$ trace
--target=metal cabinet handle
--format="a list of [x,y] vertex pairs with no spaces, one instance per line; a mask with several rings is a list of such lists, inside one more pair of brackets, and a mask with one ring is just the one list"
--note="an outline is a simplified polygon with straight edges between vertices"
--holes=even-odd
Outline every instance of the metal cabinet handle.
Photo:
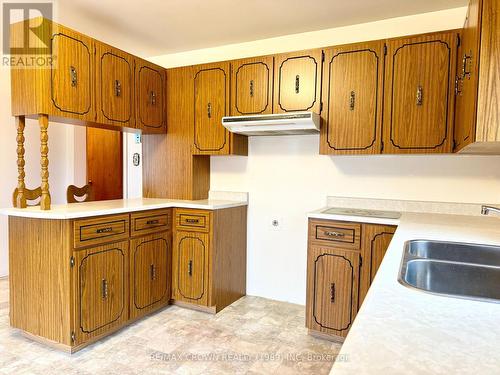
[[113,228],[111,227],[108,227],[104,228],[100,228],[96,230],[96,233],[99,234],[104,233],[108,233],[113,231]]
[[199,219],[190,219],[188,218],[184,220],[188,223],[199,223]]
[[249,89],[250,97],[254,97],[254,80],[250,80],[250,85]]
[[465,54],[463,55],[462,66],[462,78],[464,78],[466,77],[470,79],[471,71],[469,68],[470,68],[470,64],[472,63],[472,54],[469,55]]
[[151,280],[155,280],[156,278],[156,268],[154,264],[151,264],[150,267],[150,278]]
[[149,220],[145,223],[148,225],[152,225],[159,224],[159,220],[157,219],[153,220]]
[[345,233],[333,231],[324,231],[325,235],[333,237],[344,237],[345,235]]
[[70,66],[70,75],[71,85],[72,87],[76,87],[77,85],[77,81],[78,81],[76,68],[74,66]]
[[355,95],[356,97],[355,91],[351,91],[350,95],[349,106],[351,111],[354,111],[355,107]]
[[462,96],[463,78],[456,76],[455,81],[455,95],[458,96]]
[[300,90],[300,76],[298,75],[296,75],[295,80],[295,93],[298,94],[299,94]]
[[119,80],[115,80],[115,95],[116,97],[120,97],[121,95],[122,90],[121,86],[121,82]]
[[102,279],[101,286],[101,293],[102,299],[107,299],[108,295],[108,284],[106,279]]
[[193,264],[192,260],[189,260],[188,265],[188,275],[191,276],[192,276],[192,264]]
[[210,102],[207,105],[207,117],[210,119],[212,116],[212,106]]
[[156,95],[154,91],[150,91],[150,101],[151,105],[155,105],[156,103]]
[[418,106],[422,106],[423,104],[423,88],[420,84],[417,88],[416,99],[416,105]]
[[330,288],[330,299],[331,303],[335,303],[336,292],[335,287],[335,283],[331,283]]

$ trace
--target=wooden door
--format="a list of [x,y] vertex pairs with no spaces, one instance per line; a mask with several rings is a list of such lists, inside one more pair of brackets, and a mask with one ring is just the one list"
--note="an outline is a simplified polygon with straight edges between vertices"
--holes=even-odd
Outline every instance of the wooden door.
[[115,48],[98,42],[97,47],[96,65],[97,117],[99,123],[109,124],[127,127],[135,127],[134,106],[134,62],[132,56]]
[[232,73],[231,78],[232,86],[231,95],[231,115],[235,116],[242,115],[268,114],[272,113],[273,88],[274,60],[273,56],[262,57],[239,60],[232,63]]
[[274,92],[274,113],[279,113],[299,111],[312,111],[320,114],[321,96],[322,50],[310,50],[306,51],[282,54],[275,57]]
[[479,59],[481,22],[482,4],[482,0],[471,0],[469,5],[464,27],[461,34],[461,42],[459,47],[457,59],[456,86],[456,99],[454,137],[454,151],[458,151],[469,144],[475,141],[475,135],[477,114]]
[[131,302],[130,306],[131,320],[168,303],[170,298],[171,262],[171,253],[170,234],[166,232],[163,233],[150,235],[134,239],[130,241],[131,251],[130,279],[131,285]]
[[391,40],[387,42],[386,72],[385,81],[384,142],[383,153],[447,153],[452,151],[453,131],[455,65],[456,58],[457,33],[453,32],[436,33],[413,37]]
[[392,226],[368,224],[363,224],[363,233],[361,253],[362,259],[362,263],[360,277],[359,302],[360,307],[376,274],[394,234],[396,227]]
[[174,299],[207,306],[208,305],[209,241],[209,235],[205,233],[177,231],[175,235],[173,258],[173,282],[174,288],[173,295]]
[[230,66],[228,62],[199,67],[194,76],[194,153],[215,155],[220,154],[228,154],[230,151],[230,139],[228,131],[221,125],[222,117],[228,115],[229,72]]
[[93,128],[87,127],[87,180],[91,182],[95,200],[102,200],[123,199],[123,156],[122,133],[118,131]]
[[320,154],[375,154],[381,152],[381,139],[384,57],[384,42],[373,42],[337,47],[326,50],[323,77],[324,122],[321,131]]
[[84,250],[75,251],[74,282],[76,303],[75,320],[75,345],[81,344],[92,337],[99,335],[125,323],[128,319],[128,241],[107,245],[99,246]]
[[51,40],[52,56],[54,63],[51,68],[50,90],[52,103],[55,108],[54,112],[62,116],[66,114],[85,120],[95,121],[94,96],[94,49],[92,39],[88,37],[58,25],[57,30],[53,35]]
[[354,320],[358,306],[358,296],[359,276],[360,256],[359,252],[314,246],[310,246],[308,257],[307,327],[315,330],[345,337]]
[[136,94],[137,98],[136,109],[136,127],[147,133],[164,133],[166,130],[165,119],[166,113],[165,98],[166,86],[165,82],[166,78],[164,69],[140,59],[136,59]]

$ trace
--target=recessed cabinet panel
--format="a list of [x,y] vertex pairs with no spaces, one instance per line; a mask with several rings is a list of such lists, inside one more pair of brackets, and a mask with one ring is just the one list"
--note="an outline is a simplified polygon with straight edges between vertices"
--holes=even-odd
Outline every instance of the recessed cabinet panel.
[[383,81],[383,69],[384,65],[383,42],[353,45],[326,50],[323,77],[323,91],[324,113],[325,122],[322,128],[321,139],[321,154],[368,154],[379,153],[381,144],[380,137],[382,115]]
[[137,127],[148,133],[160,133],[165,132],[165,75],[162,69],[152,64],[145,61],[136,59],[136,84],[137,106]]
[[384,153],[444,153],[452,151],[454,100],[454,88],[457,33],[437,33],[405,39],[400,39],[388,41],[384,120]]
[[195,73],[194,82],[194,153],[199,154],[225,154],[229,153],[229,132],[223,127],[221,122],[222,118],[228,114],[229,70],[229,64],[222,64],[219,66],[207,67],[199,70]]
[[274,113],[280,113],[298,111],[312,111],[320,114],[320,98],[322,59],[322,50],[312,50],[275,56],[275,81],[274,90],[275,94]]
[[232,115],[268,114],[272,112],[273,63],[273,56],[248,59],[236,61],[232,65]]

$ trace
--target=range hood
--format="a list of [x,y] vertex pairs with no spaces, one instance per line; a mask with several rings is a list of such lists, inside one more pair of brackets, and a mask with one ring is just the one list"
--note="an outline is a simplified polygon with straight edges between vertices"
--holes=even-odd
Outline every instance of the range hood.
[[296,112],[292,113],[277,114],[261,115],[239,116],[222,117],[222,125],[231,132],[239,134],[251,136],[262,135],[285,135],[308,134],[314,134],[319,132],[320,126],[320,119],[319,115],[313,112]]

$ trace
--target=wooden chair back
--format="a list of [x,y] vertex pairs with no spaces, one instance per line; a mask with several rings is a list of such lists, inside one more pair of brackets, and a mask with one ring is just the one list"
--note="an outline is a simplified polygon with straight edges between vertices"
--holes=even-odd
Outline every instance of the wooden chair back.
[[[30,189],[24,188],[24,197],[26,198],[26,202],[27,206],[35,206],[40,205],[40,201],[39,198],[41,198],[41,188],[40,186],[34,189]],[[14,192],[13,193],[13,206],[16,207],[17,198],[19,193],[18,188],[15,188]]]
[[[94,199],[93,191],[91,182],[83,187],[78,187],[74,185],[69,185],[67,189],[67,203],[77,203],[93,201]],[[84,198],[82,199],[76,199],[78,198]]]

